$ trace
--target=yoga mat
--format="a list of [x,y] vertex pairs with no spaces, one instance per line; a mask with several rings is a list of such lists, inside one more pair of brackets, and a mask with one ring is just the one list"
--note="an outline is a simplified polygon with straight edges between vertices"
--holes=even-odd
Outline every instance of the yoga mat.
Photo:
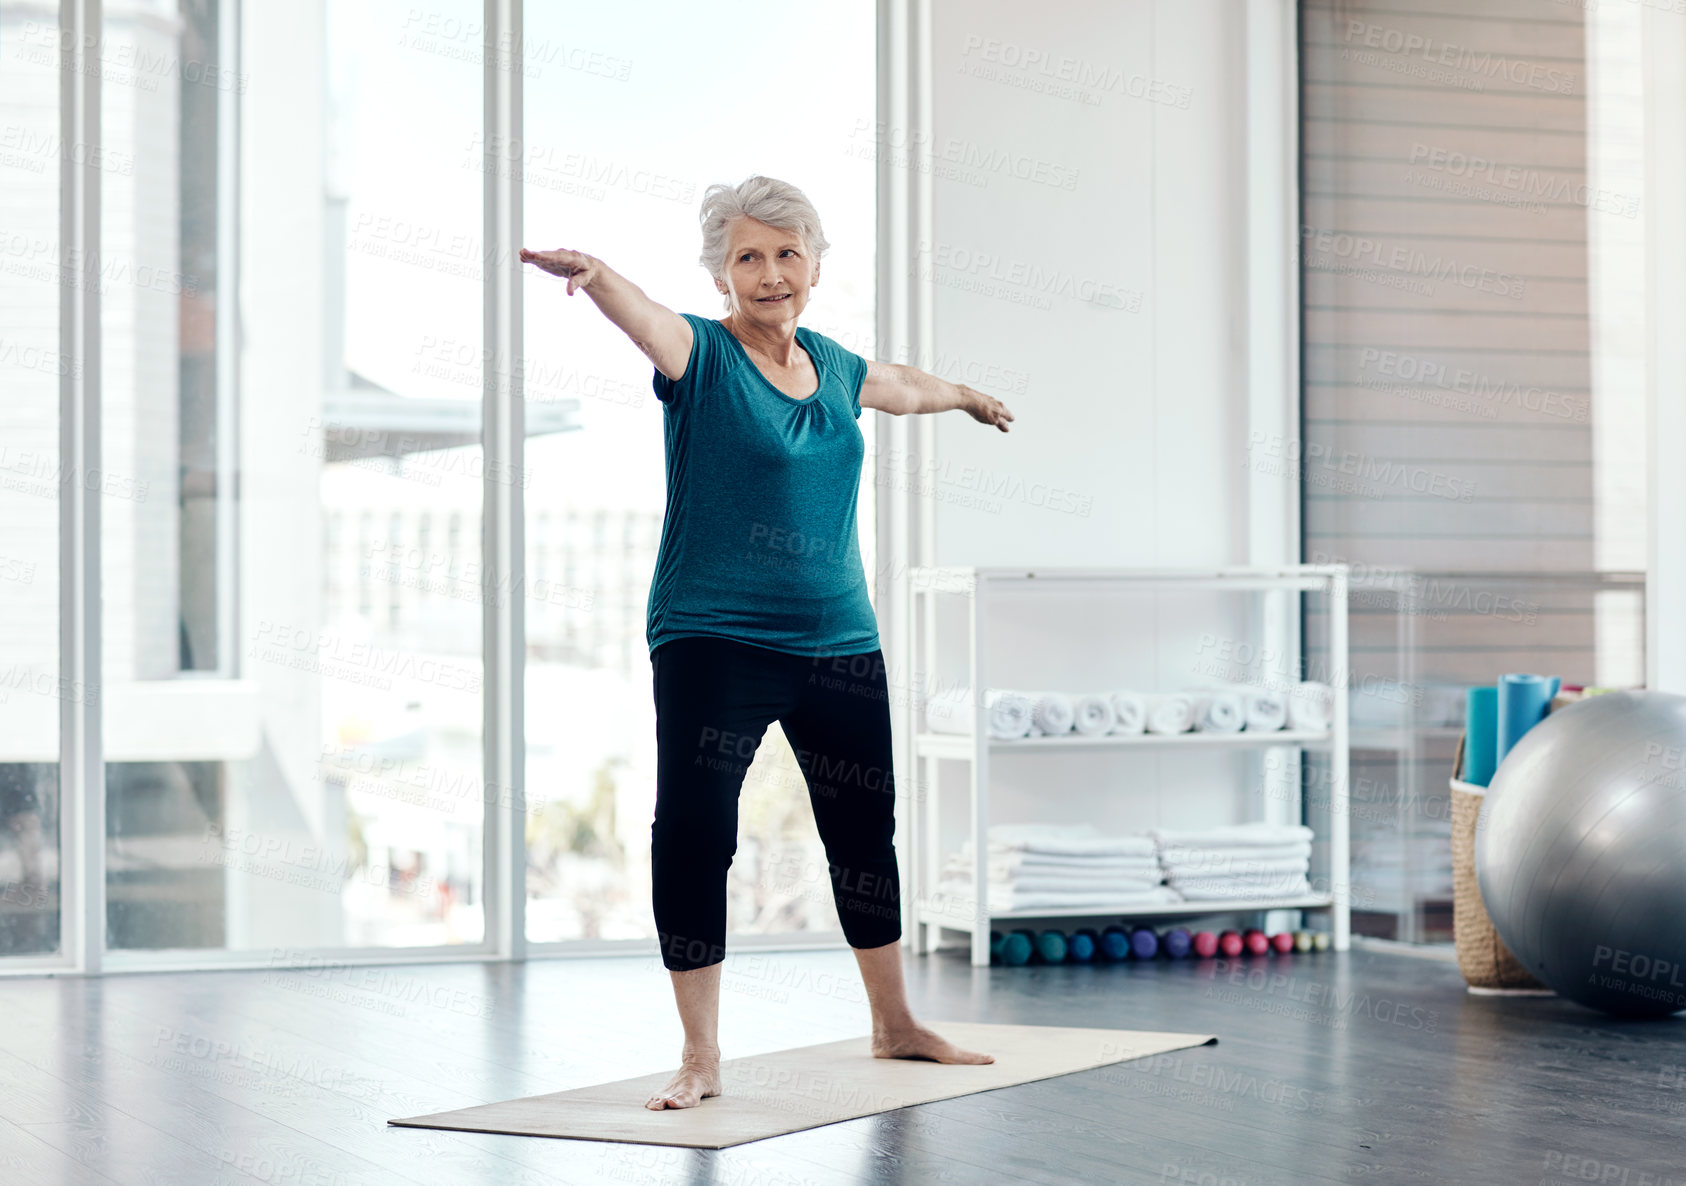
[[1501,677],[1498,685],[1497,734],[1497,761],[1501,763],[1508,752],[1527,731],[1544,718],[1561,682],[1559,677],[1545,677],[1533,674],[1507,673]]
[[1475,686],[1467,689],[1463,780],[1482,787],[1488,786],[1497,764],[1498,710],[1498,689],[1494,686]]
[[994,1054],[994,1064],[964,1065],[871,1057],[869,1035],[721,1062],[722,1093],[688,1109],[649,1110],[643,1102],[666,1086],[675,1068],[617,1082],[389,1121],[396,1126],[718,1149],[891,1110],[1059,1076],[1157,1054],[1216,1043],[1214,1036],[1189,1033],[941,1021],[923,1022],[958,1046]]

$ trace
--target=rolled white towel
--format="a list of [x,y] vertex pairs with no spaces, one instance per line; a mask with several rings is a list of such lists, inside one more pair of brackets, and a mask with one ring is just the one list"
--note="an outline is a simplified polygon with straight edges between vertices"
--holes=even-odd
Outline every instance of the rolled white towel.
[[1043,691],[1032,695],[1032,722],[1044,735],[1061,735],[1071,732],[1075,719],[1075,708],[1071,696],[1055,691]]
[[1292,729],[1310,732],[1327,732],[1331,727],[1334,709],[1334,690],[1328,684],[1314,681],[1298,683],[1289,693],[1286,703],[1287,722]]
[[1195,730],[1208,733],[1232,733],[1241,731],[1246,722],[1242,698],[1233,692],[1223,691],[1190,693],[1196,697],[1196,709]]
[[1195,723],[1194,713],[1195,705],[1192,696],[1181,693],[1155,695],[1150,699],[1146,724],[1147,732],[1167,735],[1178,734],[1189,731]]
[[1116,715],[1109,696],[1102,694],[1084,694],[1077,697],[1074,703],[1074,728],[1077,733],[1087,736],[1097,736],[1111,732],[1116,724]]
[[1120,690],[1110,693],[1110,700],[1115,716],[1114,734],[1139,734],[1144,731],[1146,723],[1146,698],[1140,694],[1132,691]]
[[1210,686],[1211,692],[1224,691],[1240,698],[1245,730],[1249,732],[1267,732],[1281,730],[1287,722],[1286,696],[1254,685],[1228,681],[1215,681]]
[[[990,736],[997,739],[1008,740],[1024,737],[1030,732],[1032,724],[1032,701],[1021,693],[1000,689],[988,689],[985,694],[985,705],[988,716]],[[926,716],[928,728],[934,732],[970,735],[972,731],[974,703],[968,689],[953,689],[926,699]]]
[[1287,722],[1287,705],[1285,697],[1263,689],[1247,688],[1238,692],[1242,698],[1246,723],[1245,727],[1247,732],[1264,732],[1281,730]]

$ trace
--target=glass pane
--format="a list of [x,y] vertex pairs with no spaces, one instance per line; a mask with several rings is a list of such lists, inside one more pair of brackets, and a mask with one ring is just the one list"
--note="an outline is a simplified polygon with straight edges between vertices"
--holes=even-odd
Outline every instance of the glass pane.
[[[107,180],[103,203],[105,443],[108,466],[132,479],[134,495],[106,500],[105,547],[108,941],[115,948],[300,948],[475,943],[483,937],[479,560],[481,291],[476,254],[463,248],[481,226],[481,175],[447,147],[479,132],[480,68],[442,46],[413,40],[414,6],[333,0],[325,6],[233,5],[232,0],[160,0],[106,11],[105,56],[137,67],[104,81],[104,135],[133,167]],[[480,5],[467,0],[430,7],[433,18],[478,26]],[[240,158],[227,154],[236,119]]]
[[74,477],[61,472],[59,445],[59,386],[61,374],[78,363],[59,354],[59,287],[66,263],[59,242],[59,168],[64,154],[81,160],[84,146],[62,145],[59,125],[57,23],[52,7],[0,1],[0,217],[0,420],[0,956],[52,954],[60,948],[59,714],[63,696],[76,691],[59,686],[59,484]]
[[1642,685],[1646,500],[1642,294],[1641,5],[1546,5],[1522,15],[1515,4],[1478,0],[1449,13],[1443,4],[1367,2],[1301,6],[1304,356],[1303,435],[1289,457],[1302,471],[1305,560],[1352,563],[1352,849],[1356,931],[1415,941],[1451,940],[1448,775],[1463,724],[1464,689],[1515,671],[1559,675],[1567,685]]
[[[495,146],[500,167],[525,171],[525,246],[574,248],[596,255],[675,311],[722,317],[721,298],[699,264],[698,210],[706,186],[763,173],[795,183],[816,204],[831,246],[801,323],[873,358],[875,175],[871,155],[875,97],[874,8],[870,5],[739,4],[728,22],[708,6],[666,0],[636,8],[575,2],[526,6],[525,144]],[[528,939],[537,942],[587,938],[653,938],[649,860],[655,792],[654,712],[645,615],[665,502],[663,419],[648,360],[583,295],[565,296],[565,282],[527,269],[524,387],[528,425],[527,632]],[[732,869],[727,925],[735,932],[830,930],[838,925],[802,772],[780,729],[771,727],[748,773],[740,799],[740,844]],[[875,572],[873,484],[863,479],[858,534],[867,574]],[[755,61],[755,88],[721,87],[720,62]],[[870,476],[876,411],[861,416]],[[824,892],[781,871],[817,868]],[[765,103],[764,93],[801,94],[802,103]],[[454,146],[477,162],[483,147],[475,138]]]

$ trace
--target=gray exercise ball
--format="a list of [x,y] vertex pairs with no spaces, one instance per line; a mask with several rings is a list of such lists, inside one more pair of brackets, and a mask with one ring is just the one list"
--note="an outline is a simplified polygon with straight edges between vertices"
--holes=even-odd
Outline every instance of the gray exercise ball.
[[1616,1015],[1656,1017],[1686,1009],[1686,697],[1652,690],[1598,694],[1553,712],[1523,736],[1501,763],[1483,800],[1475,837],[1476,874],[1485,907],[1499,936],[1524,967],[1567,999]]

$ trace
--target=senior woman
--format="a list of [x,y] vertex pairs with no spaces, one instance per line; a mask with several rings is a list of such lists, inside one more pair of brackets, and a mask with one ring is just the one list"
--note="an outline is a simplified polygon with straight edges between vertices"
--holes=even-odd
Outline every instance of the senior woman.
[[757,175],[736,186],[711,185],[702,199],[702,262],[724,299],[724,319],[670,311],[594,256],[576,250],[521,251],[520,259],[567,280],[567,294],[584,291],[654,364],[653,388],[664,406],[667,505],[646,615],[657,723],[657,788],[651,848],[653,908],[664,965],[670,972],[685,1033],[680,1069],[647,1108],[684,1108],[721,1093],[717,1024],[720,971],[725,952],[727,871],[737,847],[737,794],[768,724],[779,720],[807,783],[841,925],[860,967],[872,1012],[874,1056],[954,1063],[992,1063],[992,1056],[958,1048],[914,1020],[903,985],[889,706],[884,662],[855,529],[865,443],[857,421],[864,406],[899,415],[958,409],[1005,432],[1012,415],[994,398],[907,366],[867,360],[799,323],[828,247],[817,212],[798,187]]

